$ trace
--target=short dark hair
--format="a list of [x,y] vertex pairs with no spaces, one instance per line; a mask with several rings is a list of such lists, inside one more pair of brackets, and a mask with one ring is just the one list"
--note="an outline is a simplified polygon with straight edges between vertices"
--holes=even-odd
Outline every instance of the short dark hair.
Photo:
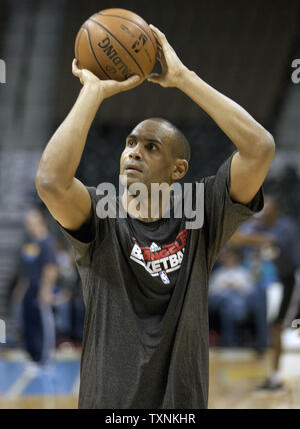
[[149,118],[149,120],[156,121],[164,124],[171,128],[173,131],[173,154],[175,158],[177,158],[184,159],[188,161],[190,160],[191,152],[190,145],[187,139],[181,131],[173,124],[169,121],[165,119],[161,118],[155,118]]

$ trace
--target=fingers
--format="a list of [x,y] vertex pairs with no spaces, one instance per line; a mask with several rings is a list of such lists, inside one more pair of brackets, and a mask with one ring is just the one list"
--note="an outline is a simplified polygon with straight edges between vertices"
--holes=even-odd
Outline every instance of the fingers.
[[156,58],[158,61],[162,61],[164,58],[163,50],[162,49],[160,45],[157,45],[157,53]]
[[78,63],[76,59],[74,57],[72,64],[72,72],[75,77],[79,78],[81,84],[84,85],[83,75],[82,70],[78,68]]
[[76,59],[74,57],[72,64],[72,73],[77,77],[79,77],[81,73],[81,71],[78,67],[78,64]]
[[110,80],[102,81],[103,87],[105,90],[105,94],[106,94],[105,98],[109,97],[120,92],[126,91],[132,89],[137,86],[141,84],[144,80],[138,75],[134,75],[124,81],[118,82],[120,81]]
[[151,28],[154,34],[160,43],[163,44],[163,42],[167,41],[165,34],[163,33],[156,27],[151,24],[150,23],[150,28]]
[[151,24],[150,23],[150,27],[152,30],[157,42],[157,54],[156,58],[160,63],[164,71],[165,68],[166,70],[167,64],[167,59],[169,56],[172,49],[164,33],[163,33],[157,28]]
[[142,78],[138,75],[134,75],[124,81],[120,82],[116,82],[119,87],[120,91],[125,91],[133,88],[137,86],[142,82]]
[[93,74],[93,73],[86,69],[81,69],[78,67],[78,63],[75,58],[72,63],[72,71],[73,75],[77,77],[80,81],[82,85],[84,85],[89,82],[91,82],[94,84],[101,85],[102,88],[105,94],[105,98],[109,97],[119,92],[125,91],[133,88],[141,84],[144,80],[138,75],[134,75],[124,81],[119,82],[115,80],[101,80]]
[[141,79],[142,78],[138,75],[134,75],[132,76],[126,80],[121,83],[134,84],[140,81]]
[[163,72],[166,72],[168,68],[168,66],[165,55],[163,54],[162,54],[157,57],[158,62],[159,62]]
[[159,82],[161,78],[161,75],[157,73],[152,73],[148,76],[147,80],[150,82],[156,83],[160,83]]

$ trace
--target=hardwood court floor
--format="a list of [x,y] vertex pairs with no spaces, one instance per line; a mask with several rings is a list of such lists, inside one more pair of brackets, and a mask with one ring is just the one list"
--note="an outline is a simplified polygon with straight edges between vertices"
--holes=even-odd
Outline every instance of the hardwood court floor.
[[261,384],[270,372],[272,355],[271,351],[266,352],[262,358],[257,358],[256,354],[250,350],[231,350],[227,351],[214,349],[210,353],[210,379],[209,408],[214,409],[300,409],[300,351],[286,352],[282,359],[282,372],[284,383],[284,389],[271,392],[257,389]]
[[[290,351],[283,356],[283,371],[285,382],[285,389],[275,392],[260,392],[255,389],[269,372],[271,357],[271,351],[267,352],[259,360],[253,351],[240,349],[210,349],[210,386],[209,409],[283,409],[300,409],[300,350]],[[65,353],[56,353],[54,365],[50,371],[37,374],[27,374],[24,353],[13,351],[6,351],[0,354],[0,409],[76,409],[78,398],[80,359],[79,351]]]

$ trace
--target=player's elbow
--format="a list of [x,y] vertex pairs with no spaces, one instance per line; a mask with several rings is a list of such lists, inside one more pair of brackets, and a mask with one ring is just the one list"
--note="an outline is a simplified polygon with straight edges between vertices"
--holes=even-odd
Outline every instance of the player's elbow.
[[269,161],[272,161],[274,157],[275,153],[275,142],[273,136],[267,131],[266,130],[264,137],[261,139],[260,144],[260,156]]
[[43,199],[46,195],[58,193],[58,188],[57,181],[52,177],[42,172],[43,171],[38,171],[35,178],[35,185],[37,192],[41,199]]

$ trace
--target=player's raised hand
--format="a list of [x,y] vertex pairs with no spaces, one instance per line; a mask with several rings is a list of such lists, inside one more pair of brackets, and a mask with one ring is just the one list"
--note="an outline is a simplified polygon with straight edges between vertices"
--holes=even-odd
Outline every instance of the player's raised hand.
[[85,86],[87,85],[100,91],[101,98],[104,99],[108,98],[118,93],[132,89],[141,84],[143,81],[139,75],[135,75],[121,82],[113,80],[101,80],[91,72],[86,69],[81,69],[78,67],[76,59],[74,59],[72,65],[72,71],[73,75],[79,78],[82,85]]
[[152,73],[148,76],[147,80],[151,82],[157,83],[164,87],[176,87],[185,70],[187,70],[186,68],[177,55],[173,48],[169,44],[165,35],[159,29],[152,25],[150,27],[154,34],[156,39],[158,48],[157,53],[157,59],[161,65],[162,71],[160,74],[156,73]]

